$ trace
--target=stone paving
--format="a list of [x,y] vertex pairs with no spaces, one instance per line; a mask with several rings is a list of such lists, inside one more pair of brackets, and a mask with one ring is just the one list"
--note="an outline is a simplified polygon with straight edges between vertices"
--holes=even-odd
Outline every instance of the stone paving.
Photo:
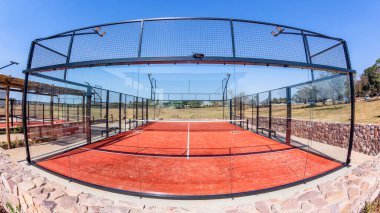
[[297,192],[290,196],[264,200],[242,205],[236,205],[220,207],[216,206],[206,206],[203,208],[181,207],[181,201],[178,201],[178,206],[170,206],[140,205],[124,200],[116,201],[104,198],[80,191],[73,190],[62,185],[48,180],[40,175],[32,171],[23,164],[12,161],[9,156],[0,149],[0,202],[4,204],[10,203],[15,209],[20,208],[21,212],[115,212],[224,212],[233,213],[256,212],[268,213],[285,212],[359,212],[367,202],[373,201],[378,195],[380,191],[380,155],[377,156],[355,168],[346,175],[337,178]]

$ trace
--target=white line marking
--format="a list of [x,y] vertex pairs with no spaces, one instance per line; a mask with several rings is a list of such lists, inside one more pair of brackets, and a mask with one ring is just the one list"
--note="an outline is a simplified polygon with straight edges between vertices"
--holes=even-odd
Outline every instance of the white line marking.
[[189,152],[190,146],[189,148],[190,144],[190,123],[188,123],[188,127],[187,142],[187,159],[189,159]]

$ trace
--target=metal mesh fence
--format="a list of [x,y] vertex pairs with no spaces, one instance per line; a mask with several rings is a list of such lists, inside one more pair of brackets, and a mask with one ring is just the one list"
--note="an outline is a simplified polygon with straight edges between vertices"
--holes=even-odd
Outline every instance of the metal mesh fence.
[[[343,40],[308,31],[290,27],[258,22],[226,19],[188,19],[165,19],[125,22],[85,28],[42,39],[36,40],[32,54],[31,68],[36,68],[42,70],[50,69],[54,64],[62,69],[66,67],[92,66],[97,65],[142,62],[146,63],[157,60],[172,61],[185,59],[190,61],[194,53],[204,54],[206,62],[210,56],[212,61],[249,61],[253,59],[260,64],[281,64],[285,66],[303,66],[312,67],[318,65],[327,65],[333,70],[337,68],[349,69],[346,62],[346,55]],[[78,62],[85,62],[88,64],[74,64]]]

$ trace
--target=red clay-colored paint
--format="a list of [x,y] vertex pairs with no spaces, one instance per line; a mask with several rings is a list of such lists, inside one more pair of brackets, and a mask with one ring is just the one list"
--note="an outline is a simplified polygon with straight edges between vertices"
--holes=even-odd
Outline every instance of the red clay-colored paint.
[[[38,162],[40,166],[63,175],[94,184],[118,189],[148,193],[156,193],[172,195],[210,195],[236,193],[269,188],[283,185],[321,174],[339,167],[341,164],[265,137],[240,128],[225,122],[201,123],[170,123],[159,122],[140,127],[137,131],[128,131],[51,158]],[[189,160],[187,158],[188,130],[190,124]],[[209,155],[206,157],[196,157],[196,155]]]
[[[26,124],[29,126],[36,126],[49,125],[50,123],[50,121],[45,121],[45,123],[41,121],[30,121]],[[10,128],[21,127],[22,127],[22,122],[15,122],[14,120],[13,125],[12,127],[11,122],[9,122]],[[55,125],[56,124],[63,123],[66,121],[62,120],[54,120]],[[0,123],[0,129],[6,128],[6,123],[4,122],[5,123]]]

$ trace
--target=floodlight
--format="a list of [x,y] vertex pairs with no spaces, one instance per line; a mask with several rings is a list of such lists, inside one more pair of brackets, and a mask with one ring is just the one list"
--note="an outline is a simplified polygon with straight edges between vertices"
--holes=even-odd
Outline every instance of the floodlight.
[[279,26],[276,26],[276,28],[280,34],[282,32],[285,30],[281,27]]
[[17,65],[20,63],[13,61],[9,61],[11,62],[7,65],[0,67],[0,70],[13,65],[15,65],[13,64]]
[[103,32],[99,35],[102,37],[106,35],[106,32]]
[[201,53],[193,53],[193,58],[201,59],[204,58],[205,55]]
[[96,27],[94,30],[95,32],[99,32],[101,28],[100,27]]
[[276,32],[272,31],[271,33],[275,38],[278,34]]

